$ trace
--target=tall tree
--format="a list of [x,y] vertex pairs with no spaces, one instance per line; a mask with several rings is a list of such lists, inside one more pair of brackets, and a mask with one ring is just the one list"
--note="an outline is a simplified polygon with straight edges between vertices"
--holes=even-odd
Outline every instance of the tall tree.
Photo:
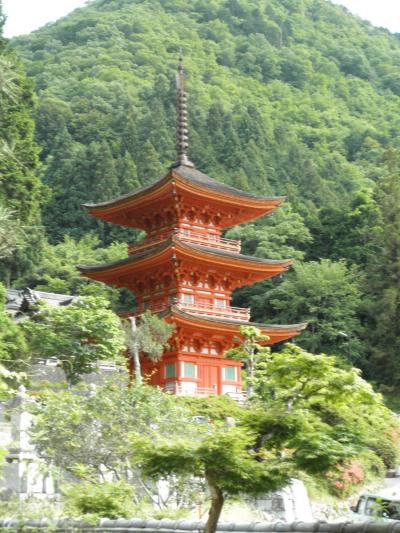
[[369,299],[366,306],[368,319],[367,336],[370,346],[370,357],[367,367],[369,377],[397,388],[400,384],[400,363],[398,355],[400,350],[400,205],[400,152],[395,150],[388,150],[384,155],[383,164],[387,174],[377,183],[375,196],[379,211],[379,220],[374,232],[374,250],[370,255],[367,267],[366,288]]
[[225,354],[226,357],[242,361],[244,362],[247,374],[246,376],[247,392],[249,397],[253,395],[254,391],[254,374],[257,361],[262,355],[265,349],[260,343],[269,339],[265,336],[264,336],[258,328],[251,326],[240,326],[240,333],[243,338],[242,342],[238,347],[228,350]]
[[362,331],[359,315],[361,302],[361,296],[360,277],[356,269],[347,267],[344,261],[334,262],[326,259],[319,262],[300,263],[295,264],[293,274],[287,276],[285,280],[267,295],[270,303],[276,313],[274,320],[280,323],[292,323],[300,318],[308,323],[308,327],[297,340],[300,345],[313,352],[323,352],[335,355],[342,355],[352,362],[359,360],[363,347],[360,339]]
[[[18,249],[3,262],[0,268],[0,276],[7,284],[24,273],[39,256],[42,242],[40,206],[45,198],[45,190],[36,174],[38,166],[38,147],[34,141],[34,123],[31,116],[34,104],[32,82],[27,79],[15,54],[8,46],[6,41],[0,35],[0,204],[14,211],[17,223],[30,226],[30,239],[26,243],[23,251]],[[4,20],[0,5],[0,32]]]
[[141,385],[143,381],[140,359],[140,355],[144,356],[153,361],[159,361],[162,356],[174,329],[173,325],[167,323],[149,311],[147,311],[141,315],[137,325],[135,317],[130,317],[128,321],[124,326],[126,337],[126,343],[133,359],[135,379],[137,385]]

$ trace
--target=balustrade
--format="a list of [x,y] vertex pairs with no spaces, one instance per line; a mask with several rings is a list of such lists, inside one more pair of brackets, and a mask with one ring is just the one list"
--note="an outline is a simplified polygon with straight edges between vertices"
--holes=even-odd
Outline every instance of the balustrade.
[[[236,253],[240,253],[241,249],[241,240],[228,239],[215,235],[198,233],[188,230],[179,230],[179,229],[172,232],[172,234],[178,236],[181,241],[196,244],[203,245],[207,247],[228,251]],[[169,235],[159,235],[151,237],[140,243],[133,243],[128,245],[128,254],[130,255],[139,251],[156,245],[164,241]]]
[[[230,307],[219,307],[207,304],[178,302],[173,304],[179,309],[189,312],[193,314],[212,316],[233,320],[238,320],[246,322],[250,320],[250,309],[246,308]],[[151,304],[145,306],[141,305],[136,309],[135,314],[136,316],[142,314],[145,310],[149,310],[153,312],[160,312],[166,309],[170,304],[165,303],[161,304]]]

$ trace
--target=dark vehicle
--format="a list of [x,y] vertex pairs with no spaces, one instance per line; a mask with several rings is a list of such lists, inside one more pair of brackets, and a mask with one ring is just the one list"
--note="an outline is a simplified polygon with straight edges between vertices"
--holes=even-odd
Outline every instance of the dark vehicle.
[[384,521],[400,521],[400,500],[396,500],[374,495],[365,494],[365,495],[360,496],[359,500],[356,506],[351,507],[351,511],[354,513],[352,518],[357,521],[375,520]]

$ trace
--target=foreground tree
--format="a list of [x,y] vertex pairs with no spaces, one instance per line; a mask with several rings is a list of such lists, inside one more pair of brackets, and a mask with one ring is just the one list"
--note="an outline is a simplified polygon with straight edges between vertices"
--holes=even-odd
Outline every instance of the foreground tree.
[[27,343],[19,325],[15,323],[5,310],[5,302],[6,292],[2,284],[0,284],[0,398],[11,389],[15,388],[26,376],[29,370],[30,364],[30,355]]
[[135,317],[131,317],[124,325],[127,346],[133,359],[135,379],[137,385],[141,385],[143,382],[140,359],[140,355],[144,356],[155,362],[160,360],[162,356],[174,329],[174,325],[167,323],[149,311],[147,311],[140,316],[138,325]]
[[[57,466],[96,486],[111,472],[115,479],[138,484],[141,490],[133,495],[136,503],[146,494],[148,500],[160,508],[169,504],[160,497],[154,498],[154,481],[167,480],[178,497],[178,504],[189,509],[202,491],[197,484],[193,491],[193,477],[208,488],[210,510],[205,532],[214,533],[225,499],[242,494],[259,494],[285,486],[290,477],[306,473],[322,484],[340,474],[352,460],[366,473],[383,474],[384,466],[390,466],[396,462],[396,438],[398,423],[369,385],[359,377],[359,373],[332,357],[311,354],[294,345],[286,345],[282,352],[274,353],[265,350],[256,365],[254,379],[254,395],[247,406],[241,407],[228,398],[178,398],[147,386],[120,387],[120,383],[110,383],[87,395],[75,394],[71,391],[45,394],[35,408],[36,416],[32,437],[40,454]],[[204,423],[195,423],[199,415]]]
[[61,367],[69,384],[73,385],[80,381],[82,375],[96,371],[96,362],[103,360],[118,360],[125,350],[124,335],[118,316],[108,309],[106,301],[100,298],[90,297],[81,297],[68,306],[55,308],[45,307],[40,307],[32,319],[25,321],[21,326],[25,334],[33,359],[41,359],[56,358],[59,366]]
[[243,339],[242,343],[237,347],[228,350],[225,354],[226,357],[244,362],[247,373],[246,378],[248,396],[251,396],[254,392],[254,373],[257,360],[259,359],[268,348],[264,348],[260,343],[267,341],[268,337],[262,334],[260,330],[253,326],[240,326],[240,334],[242,335]]
[[392,412],[384,404],[381,395],[374,392],[370,384],[360,377],[360,371],[346,365],[340,359],[322,354],[312,354],[293,344],[286,344],[281,352],[265,354],[262,360],[257,364],[255,391],[259,403],[265,411],[264,429],[259,428],[260,433],[267,435],[277,431],[274,420],[278,420],[277,413],[281,414],[278,426],[288,436],[282,451],[284,459],[293,454],[300,467],[305,464],[316,473],[325,471],[334,472],[343,467],[349,459],[356,458],[367,479],[370,474],[383,474],[386,468],[393,467],[396,463],[398,452],[398,436],[399,424]]
[[[156,479],[160,476],[185,473],[204,479],[209,490],[211,502],[205,533],[214,533],[226,498],[243,494],[258,494],[279,488],[285,485],[290,477],[306,473],[322,482],[328,473],[331,477],[346,468],[350,461],[365,459],[366,465],[375,469],[374,474],[383,474],[384,466],[391,466],[396,460],[396,434],[398,424],[381,399],[354,369],[341,368],[342,363],[330,356],[309,354],[295,345],[287,345],[282,352],[272,354],[267,348],[257,362],[254,377],[255,385],[251,403],[247,408],[232,408],[235,427],[221,421],[221,408],[226,410],[226,406],[215,404],[217,416],[213,418],[212,412],[202,399],[198,401],[198,414],[207,417],[211,423],[200,425],[195,439],[175,433],[167,438],[147,439],[142,440],[144,472]],[[196,400],[189,403],[193,413]]]
[[205,480],[210,495],[211,503],[207,522],[204,531],[206,533],[214,533],[226,498],[243,494],[255,495],[265,493],[284,486],[290,477],[286,465],[276,457],[267,462],[262,460],[262,454],[255,452],[256,434],[243,427],[232,428],[226,427],[220,427],[212,429],[208,425],[199,429],[195,438],[189,440],[182,435],[171,440],[157,438],[157,446],[152,445],[149,439],[143,446],[144,472],[155,479],[173,474],[188,475],[195,476]]
[[82,495],[102,492],[96,487],[112,477],[114,481],[130,485],[134,504],[151,504],[159,510],[168,508],[170,498],[178,508],[191,506],[193,501],[198,501],[199,486],[192,480],[182,476],[170,479],[170,494],[158,494],[154,483],[147,483],[141,471],[141,449],[138,443],[146,434],[150,441],[170,435],[172,427],[177,434],[190,433],[192,424],[191,414],[176,402],[175,398],[162,392],[157,388],[144,385],[140,387],[134,386],[129,387],[123,386],[117,380],[83,394],[77,394],[72,390],[56,393],[52,392],[42,395],[39,402],[33,407],[35,416],[31,437],[40,455],[47,461],[85,482],[83,490],[75,488],[75,492]]

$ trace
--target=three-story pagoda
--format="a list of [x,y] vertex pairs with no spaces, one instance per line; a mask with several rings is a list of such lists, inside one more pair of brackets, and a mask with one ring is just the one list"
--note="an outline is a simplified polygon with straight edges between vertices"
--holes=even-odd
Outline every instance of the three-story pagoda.
[[304,328],[305,324],[287,325],[250,324],[250,310],[230,306],[232,289],[272,277],[288,269],[293,261],[264,259],[240,254],[240,241],[222,238],[222,231],[234,225],[249,221],[269,213],[283,202],[284,197],[260,197],[218,182],[197,170],[188,158],[187,110],[182,61],[177,78],[177,161],[164,176],[151,184],[115,199],[97,204],[85,204],[89,214],[111,223],[141,229],[147,233],[143,243],[128,246],[128,258],[101,266],[79,267],[83,275],[119,288],[125,287],[136,295],[137,308],[132,314],[138,316],[148,308],[175,325],[172,342],[159,363],[152,363],[144,357],[142,363],[143,371],[150,376],[150,383],[177,394],[235,394],[241,392],[241,362],[224,358],[224,352],[231,347],[240,335],[240,325],[256,325],[268,338],[269,345],[297,336]]

